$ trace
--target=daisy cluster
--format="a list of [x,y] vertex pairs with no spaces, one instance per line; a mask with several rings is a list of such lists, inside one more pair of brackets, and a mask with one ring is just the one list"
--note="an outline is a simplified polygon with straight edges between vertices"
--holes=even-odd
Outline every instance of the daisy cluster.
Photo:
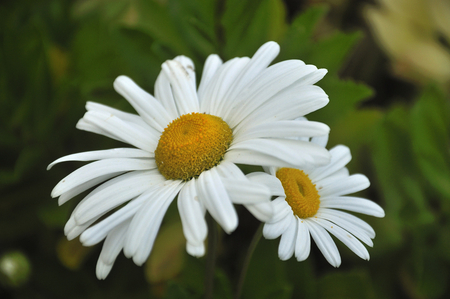
[[[280,51],[278,43],[268,41],[251,57],[235,58],[224,62],[215,54],[207,58],[198,87],[193,62],[183,55],[162,63],[162,69],[156,81],[154,96],[146,92],[128,77],[120,76],[114,82],[114,89],[133,106],[137,114],[128,113],[98,103],[88,102],[86,106],[87,111],[76,128],[110,137],[133,147],[75,153],[58,159],[47,168],[64,161],[93,161],[69,174],[56,185],[51,194],[61,205],[77,195],[93,188],[74,209],[64,229],[69,240],[79,237],[84,246],[90,246],[104,241],[96,271],[98,279],[106,278],[120,252],[140,266],[146,261],[151,251],[160,226],[168,207],[176,200],[186,240],[186,251],[193,256],[204,256],[208,228],[204,218],[207,211],[228,234],[238,227],[238,215],[233,205],[241,204],[256,218],[264,223],[263,235],[271,240],[280,236],[279,257],[284,260],[294,255],[300,262],[309,256],[312,238],[327,260],[335,267],[340,265],[340,254],[330,234],[336,237],[363,259],[370,259],[364,243],[371,247],[375,232],[367,223],[343,210],[384,217],[383,208],[366,199],[346,195],[368,188],[370,181],[362,174],[349,175],[346,165],[351,159],[349,148],[341,145],[329,150],[325,149],[330,128],[323,123],[307,120],[304,116],[325,106],[329,100],[327,94],[315,84],[324,77],[327,71],[297,60],[284,61],[270,65]],[[237,164],[262,166],[265,171],[244,174]]]

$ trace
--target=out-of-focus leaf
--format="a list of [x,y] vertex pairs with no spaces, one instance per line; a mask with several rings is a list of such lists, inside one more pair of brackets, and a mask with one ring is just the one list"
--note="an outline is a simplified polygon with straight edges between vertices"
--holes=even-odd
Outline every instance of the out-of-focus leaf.
[[363,100],[366,99],[373,94],[373,90],[368,86],[362,83],[358,83],[348,80],[341,80],[329,73],[323,80],[319,82],[319,84],[329,96],[330,101],[327,106],[311,114],[311,119],[320,120],[330,125],[334,124],[336,121],[341,120],[346,116],[346,114],[357,108],[357,104]]
[[338,32],[333,35],[329,37],[322,39],[315,44],[308,58],[310,59],[307,61],[321,67],[327,68],[330,73],[337,73],[342,64],[347,56],[348,56],[351,49],[362,36],[359,32],[352,33],[352,34]]
[[172,279],[178,275],[182,269],[184,260],[185,250],[185,245],[186,241],[182,229],[181,222],[174,222],[162,227],[158,234],[150,256],[145,267],[145,272],[147,280],[151,283],[158,283]]
[[280,59],[298,59],[305,60],[304,56],[310,52],[310,49],[313,45],[311,38],[313,31],[320,20],[328,10],[326,6],[312,6],[308,8],[294,20],[280,43],[281,49]]
[[420,167],[429,183],[440,192],[444,198],[450,199],[450,108],[449,101],[437,88],[429,87],[424,91],[419,100],[411,111],[412,145],[414,153]]
[[92,247],[85,247],[77,240],[68,241],[65,237],[61,237],[57,245],[56,251],[59,259],[62,264],[66,267],[72,270],[78,269],[85,260],[88,255],[91,251]]
[[229,58],[237,56],[246,56],[250,53],[254,53],[257,48],[265,42],[272,40],[279,40],[286,30],[285,17],[285,9],[283,3],[278,0],[270,0],[254,1],[248,0],[244,1],[238,0],[230,0],[226,2],[225,11],[222,19],[222,23],[224,28],[225,42],[225,56]]

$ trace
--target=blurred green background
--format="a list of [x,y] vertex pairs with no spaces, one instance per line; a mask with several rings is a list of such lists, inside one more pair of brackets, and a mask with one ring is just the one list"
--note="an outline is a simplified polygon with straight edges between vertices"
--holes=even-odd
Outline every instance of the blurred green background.
[[[112,82],[119,75],[126,74],[151,93],[162,62],[181,54],[192,57],[199,78],[206,56],[215,52],[225,60],[238,56],[251,56],[265,41],[274,40],[282,46],[277,61],[294,58],[330,71],[319,84],[330,97],[330,105],[307,117],[325,122],[331,127],[330,145],[345,144],[351,148],[353,157],[349,170],[366,174],[372,183],[371,187],[360,195],[378,202],[386,211],[385,219],[362,217],[374,227],[377,233],[369,262],[361,260],[342,244],[337,243],[344,261],[338,270],[327,263],[315,246],[307,261],[299,263],[292,259],[286,262],[278,261],[276,240],[260,240],[251,262],[241,298],[450,298],[450,99],[450,2],[446,0],[297,0],[110,0],[68,1],[46,0],[7,0],[0,3],[0,298],[202,298],[206,258],[197,259],[187,255],[175,204],[169,209],[149,261],[139,268],[121,254],[105,282],[95,278],[95,265],[102,245],[85,248],[77,240],[67,241],[62,229],[80,196],[60,207],[49,193],[57,182],[82,164],[74,162],[59,165],[47,173],[46,166],[58,157],[72,153],[121,146],[118,142],[93,134],[76,130],[75,123],[83,116],[85,101],[95,101],[128,111],[133,109],[112,89]],[[237,207],[240,218],[239,228],[232,235],[221,234],[215,278],[214,298],[232,298],[247,247],[259,223],[241,207]]]

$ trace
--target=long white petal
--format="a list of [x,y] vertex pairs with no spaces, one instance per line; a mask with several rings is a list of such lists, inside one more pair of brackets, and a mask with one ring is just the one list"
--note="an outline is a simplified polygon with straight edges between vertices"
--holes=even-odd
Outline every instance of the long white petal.
[[262,203],[250,204],[244,204],[244,205],[251,214],[260,221],[265,222],[270,221],[273,217],[274,212],[273,211],[273,207],[270,202],[260,202]]
[[224,178],[221,179],[224,186],[228,195],[233,203],[242,204],[255,204],[263,202],[269,202],[271,196],[269,188],[262,184],[257,182],[252,182],[244,177],[244,180]]
[[242,132],[255,125],[266,122],[270,122],[284,120],[292,120],[321,108],[325,106],[329,101],[327,94],[319,87],[314,85],[308,85],[304,86],[293,86],[277,94],[247,117],[234,129],[235,134]]
[[188,243],[195,244],[203,243],[206,239],[208,230],[205,219],[205,210],[198,198],[196,187],[196,180],[194,177],[184,185],[179,194],[177,202],[179,212],[182,223],[183,231]]
[[272,97],[292,84],[300,78],[306,76],[318,69],[312,65],[304,65],[303,61],[295,60],[286,60],[271,66],[263,71],[251,82],[249,82],[248,87],[241,92],[237,97],[236,104],[228,112],[230,116],[227,120],[231,127],[234,127],[260,106],[270,99]]
[[279,245],[278,250],[278,254],[280,259],[284,261],[285,260],[287,260],[293,256],[296,245],[296,240],[298,227],[295,217],[290,217],[291,222],[290,220],[289,228],[282,234]]
[[96,188],[81,201],[75,209],[73,213],[77,224],[82,224],[94,218],[102,215],[120,205],[143,193],[154,185],[158,184],[160,175],[155,171],[148,171],[140,172],[136,171],[134,172],[130,172],[110,180]]
[[338,250],[335,243],[329,234],[326,230],[316,223],[308,221],[309,220],[304,220],[308,227],[310,233],[315,242],[319,249],[322,253],[327,261],[334,267],[339,267],[341,263],[341,258]]
[[370,183],[367,177],[361,174],[353,174],[348,177],[337,180],[332,184],[322,187],[318,186],[322,183],[320,182],[317,183],[317,188],[320,189],[318,194],[322,197],[333,196],[337,196],[351,194],[365,189],[369,187]]
[[[289,167],[302,168],[310,166],[314,166],[323,165],[329,162],[330,156],[327,150],[317,145],[304,141],[285,139],[251,139],[236,144],[232,144],[228,152],[226,153],[225,158],[231,162],[254,165]],[[268,158],[267,161],[263,161],[264,156]],[[274,162],[278,164],[268,164]]]
[[119,76],[114,82],[114,89],[125,98],[134,108],[144,120],[148,124],[160,132],[172,121],[169,115],[161,104],[151,95],[139,87],[136,83],[126,76]]
[[330,163],[325,166],[320,167],[315,169],[308,174],[313,183],[315,183],[334,173],[335,172],[344,167],[347,163],[351,161],[351,155],[350,151],[348,147],[342,145],[338,145],[329,151],[331,155]]
[[71,161],[90,161],[103,159],[116,158],[149,158],[155,155],[151,153],[140,149],[130,148],[113,148],[115,149],[92,151],[84,152],[68,155],[60,158],[56,160],[48,165],[47,170],[51,169],[55,165],[62,162]]
[[157,131],[148,126],[147,127],[148,129],[125,122],[116,116],[108,113],[95,111],[87,111],[83,118],[88,122],[106,131],[124,141],[134,146],[149,152],[153,152],[156,148],[160,135]]
[[308,227],[303,221],[302,219],[297,218],[297,231],[295,251],[295,256],[298,262],[299,261],[303,261],[307,259],[309,257],[311,245],[311,238]]
[[148,170],[156,168],[156,162],[152,159],[142,159],[120,158],[112,158],[93,162],[86,165],[74,171],[59,182],[52,191],[51,196],[56,197],[69,190],[75,187],[91,180],[107,174],[130,171],[137,170]]
[[332,208],[346,210],[350,211],[364,214],[376,217],[385,217],[385,212],[379,205],[372,201],[362,198],[356,197],[340,196],[338,197],[327,197],[321,200],[320,206],[324,208]]
[[270,239],[274,239],[278,237],[286,231],[291,223],[291,218],[295,218],[295,216],[293,215],[288,215],[288,216],[275,223],[266,223],[263,228],[263,234],[265,238]]
[[[223,63],[219,56],[215,54],[211,54],[213,55],[209,55],[205,62],[204,67],[198,89],[197,93],[200,101],[200,106],[202,106],[202,102],[205,91],[209,84],[211,83],[212,79],[222,64]],[[207,99],[205,98],[205,100],[209,100]]]
[[154,194],[152,199],[147,201],[133,218],[130,224],[125,242],[124,253],[127,257],[132,257],[134,262],[138,265],[142,265],[146,260],[151,251],[158,231],[166,211],[172,201],[183,185],[181,181],[167,181],[164,187],[159,188]]
[[284,190],[281,183],[279,179],[272,175],[266,174],[268,173],[258,172],[252,172],[254,173],[247,174],[247,177],[250,181],[255,182],[259,182],[263,184],[269,188],[272,196],[285,196]]
[[351,234],[347,231],[338,226],[334,225],[330,222],[323,219],[316,219],[315,221],[329,232],[339,239],[343,243],[351,250],[357,255],[361,258],[365,260],[369,260],[370,256],[367,250],[362,243]]
[[198,178],[197,191],[200,199],[213,218],[221,225],[225,232],[230,233],[235,230],[238,224],[238,217],[230,198],[220,177],[215,168],[203,172]]
[[225,102],[229,104],[235,100],[235,98],[226,97],[230,90],[232,85],[237,79],[238,75],[250,60],[247,56],[243,58],[234,58],[221,65],[202,94],[201,103],[201,111],[218,116],[223,117],[223,114],[221,110]]
[[183,65],[179,62],[175,60],[169,60],[162,64],[163,71],[165,72],[169,81],[170,81],[174,97],[179,113],[182,115],[194,112],[199,112],[199,103],[196,90],[195,84],[192,84],[192,79],[189,73]]
[[74,197],[87,190],[115,176],[121,174],[119,173],[112,173],[105,175],[95,178],[77,186],[61,194],[58,199],[58,205],[62,205],[63,204]]
[[165,73],[162,69],[156,80],[154,90],[155,88],[155,96],[156,98],[166,110],[169,117],[173,120],[179,117],[180,115],[177,108],[171,86],[170,87],[170,82]]
[[356,231],[360,231],[366,234],[373,239],[375,236],[375,232],[373,228],[369,224],[357,217],[348,213],[332,209],[321,208],[315,216],[331,221],[344,228],[357,234]]

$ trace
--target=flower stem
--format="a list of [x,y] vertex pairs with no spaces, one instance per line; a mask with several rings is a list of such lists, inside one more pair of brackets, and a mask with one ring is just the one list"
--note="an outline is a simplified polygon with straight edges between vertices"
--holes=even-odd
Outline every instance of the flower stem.
[[235,294],[234,299],[239,299],[241,295],[247,272],[251,259],[258,243],[262,236],[263,224],[261,223],[254,235],[249,246],[248,250],[244,260],[243,263]]
[[217,226],[210,214],[206,215],[206,219],[208,226],[208,244],[206,265],[205,278],[205,290],[204,299],[212,299],[213,297],[214,280],[215,272],[216,258],[218,238],[218,233]]

